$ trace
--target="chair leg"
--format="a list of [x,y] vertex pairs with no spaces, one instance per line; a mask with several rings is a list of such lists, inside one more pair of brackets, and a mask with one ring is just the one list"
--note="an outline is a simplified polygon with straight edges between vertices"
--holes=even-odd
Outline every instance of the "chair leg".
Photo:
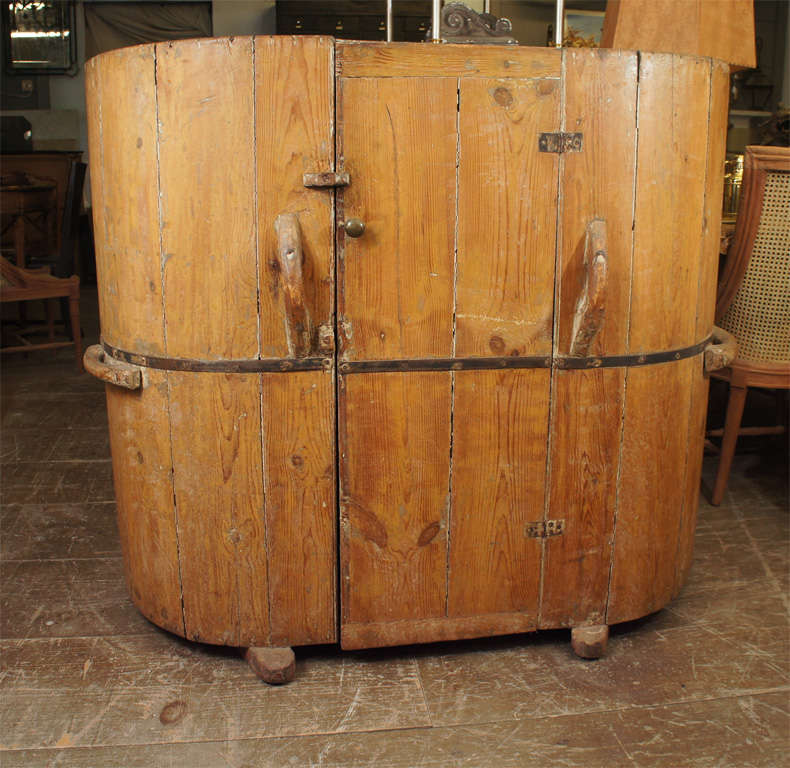
[[727,486],[744,408],[748,387],[744,386],[731,386],[729,396],[719,463],[711,501],[714,506],[720,505]]
[[84,371],[82,350],[81,329],[79,315],[79,298],[74,296],[69,296],[69,312],[71,324],[71,329],[73,337],[78,367],[80,371]]
[[56,305],[57,299],[50,299],[45,301],[47,326],[48,332],[48,340],[53,343],[55,339],[55,323]]

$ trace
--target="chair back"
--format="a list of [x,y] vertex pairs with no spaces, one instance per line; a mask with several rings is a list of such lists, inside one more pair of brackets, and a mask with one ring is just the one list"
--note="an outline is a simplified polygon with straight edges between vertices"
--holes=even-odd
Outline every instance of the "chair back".
[[717,325],[734,335],[738,342],[738,359],[779,363],[790,361],[790,148],[752,146],[745,148],[743,190],[734,239],[721,280],[717,300]]
[[79,234],[79,222],[82,205],[82,197],[87,165],[78,161],[71,164],[65,200],[61,233],[61,246],[51,273],[57,277],[68,277],[75,273],[75,266],[74,261],[75,247]]

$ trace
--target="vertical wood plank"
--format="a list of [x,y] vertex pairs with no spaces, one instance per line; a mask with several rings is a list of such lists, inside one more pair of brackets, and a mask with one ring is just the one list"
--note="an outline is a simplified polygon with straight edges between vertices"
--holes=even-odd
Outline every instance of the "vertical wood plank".
[[390,78],[340,79],[342,135],[338,136],[340,164],[351,174],[352,184],[342,192],[342,217],[358,217],[366,223],[366,233],[355,239],[340,234],[339,264],[341,284],[338,299],[338,327],[341,352],[343,359],[373,359],[450,356],[452,349],[454,246],[455,236],[457,79],[451,78]]
[[288,356],[281,293],[275,257],[277,244],[273,224],[280,213],[298,213],[303,240],[305,292],[314,324],[331,323],[334,298],[333,282],[334,276],[334,192],[330,189],[306,189],[303,184],[303,173],[334,170],[334,103],[333,44],[332,38],[271,36],[255,38],[255,82],[257,201],[261,329],[261,352],[263,357]]
[[557,203],[557,173],[558,155],[538,152],[537,134],[559,129],[559,60],[554,78],[535,80],[460,79],[458,242],[457,267],[457,310],[456,355],[463,356],[549,354],[551,350]]
[[700,363],[698,357],[676,362],[629,369],[626,395],[618,504],[611,581],[606,623],[611,624],[638,618],[662,607],[671,599],[676,583],[676,557],[678,550],[679,530],[685,496],[686,462],[693,375]]
[[552,396],[552,428],[549,517],[566,521],[563,535],[546,539],[544,559],[540,627],[576,626],[585,623],[604,623],[608,592],[612,535],[617,493],[617,480],[620,458],[620,439],[625,371],[621,369],[555,371]]
[[139,391],[129,391],[110,385],[106,386],[109,429],[119,530],[128,587],[134,603],[143,614],[156,624],[180,635],[184,633],[178,558],[178,546],[174,504],[166,373],[150,369],[145,372],[144,387]]
[[526,537],[527,522],[542,520],[544,503],[550,372],[546,370],[521,370],[517,371],[460,371],[455,373],[448,602],[448,617],[514,611],[530,614],[536,627],[540,581],[541,541]]
[[414,373],[355,374],[342,380],[340,436],[341,468],[341,569],[344,623],[417,619],[446,615],[446,521],[448,508],[450,427],[450,372]]
[[162,223],[162,253],[167,351],[170,356],[207,359],[255,357],[259,354],[258,297],[255,232],[255,181],[252,38],[224,38],[160,44],[156,47]]
[[565,130],[583,133],[583,152],[564,154],[561,186],[563,198],[561,214],[559,253],[558,354],[569,355],[576,301],[585,285],[584,250],[587,226],[595,218],[605,219],[607,231],[607,280],[604,324],[590,351],[592,355],[623,354],[626,346],[631,279],[634,178],[636,171],[636,148],[635,143],[638,61],[634,52],[564,49],[565,73],[564,80]]
[[696,337],[700,340],[710,334],[714,322],[719,259],[724,173],[729,95],[729,67],[721,62],[712,62],[710,100],[710,116],[703,225],[703,237],[701,245],[701,264],[699,278],[699,295],[697,309]]
[[334,382],[332,374],[327,372],[300,372],[284,374],[263,374],[262,379],[262,409],[264,429],[264,448],[266,511],[268,547],[269,591],[271,607],[272,641],[274,645],[294,645],[336,642],[336,526],[334,424]]
[[710,61],[662,54],[642,53],[640,61],[638,133],[637,188],[635,218],[633,282],[630,327],[630,352],[635,353],[687,346],[696,342],[696,312],[689,309],[696,306],[699,274],[700,234],[702,230],[707,149]]
[[162,355],[165,349],[162,309],[157,161],[155,68],[154,45],[116,51],[91,61],[86,69],[94,229],[102,334],[111,345],[145,354]]
[[169,372],[168,376],[178,523],[186,632],[190,639],[230,645],[268,645],[269,619],[263,492],[261,472],[260,405],[259,377],[240,374],[184,373]]

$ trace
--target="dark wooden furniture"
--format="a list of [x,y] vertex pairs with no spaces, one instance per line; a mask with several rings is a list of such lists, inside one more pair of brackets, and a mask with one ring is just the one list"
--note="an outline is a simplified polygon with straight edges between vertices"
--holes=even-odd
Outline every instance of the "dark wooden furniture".
[[721,454],[711,502],[719,506],[724,496],[738,436],[783,433],[785,425],[741,428],[741,420],[749,387],[790,389],[790,148],[751,146],[745,149],[743,188],[734,241],[730,249],[718,289],[716,314],[718,325],[735,336],[738,342],[738,355],[731,365],[710,375],[729,382],[730,390],[724,428],[708,432],[709,436],[722,437]]
[[39,248],[48,251],[54,250],[56,246],[57,190],[55,183],[19,174],[15,177],[6,176],[0,190],[0,208],[4,219],[3,224],[5,232],[10,232],[15,262],[21,268],[25,268],[27,263],[27,251],[30,239],[28,232],[31,228],[36,228],[43,243]]
[[0,352],[4,353],[25,352],[36,350],[52,349],[74,345],[78,367],[82,368],[82,347],[79,317],[79,279],[77,275],[67,278],[60,278],[39,272],[34,272],[14,266],[4,258],[0,258],[0,302],[22,302],[34,300],[49,301],[63,297],[68,301],[69,325],[73,336],[72,340],[60,341],[55,339],[53,322],[49,323],[48,339],[43,342],[32,342],[25,333],[16,334],[17,343],[1,347]]

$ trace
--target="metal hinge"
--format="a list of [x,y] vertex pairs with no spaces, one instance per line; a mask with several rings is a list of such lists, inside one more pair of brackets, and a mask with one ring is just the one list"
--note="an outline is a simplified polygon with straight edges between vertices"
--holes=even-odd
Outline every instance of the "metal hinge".
[[350,175],[346,172],[334,173],[336,172],[321,172],[317,173],[305,173],[303,176],[303,186],[310,188],[325,188],[344,187],[350,185]]
[[583,133],[573,133],[557,132],[555,133],[541,133],[539,137],[539,151],[552,153],[581,152],[583,143]]
[[564,534],[565,523],[565,519],[556,519],[554,520],[539,521],[527,523],[527,537],[532,538],[545,538]]

